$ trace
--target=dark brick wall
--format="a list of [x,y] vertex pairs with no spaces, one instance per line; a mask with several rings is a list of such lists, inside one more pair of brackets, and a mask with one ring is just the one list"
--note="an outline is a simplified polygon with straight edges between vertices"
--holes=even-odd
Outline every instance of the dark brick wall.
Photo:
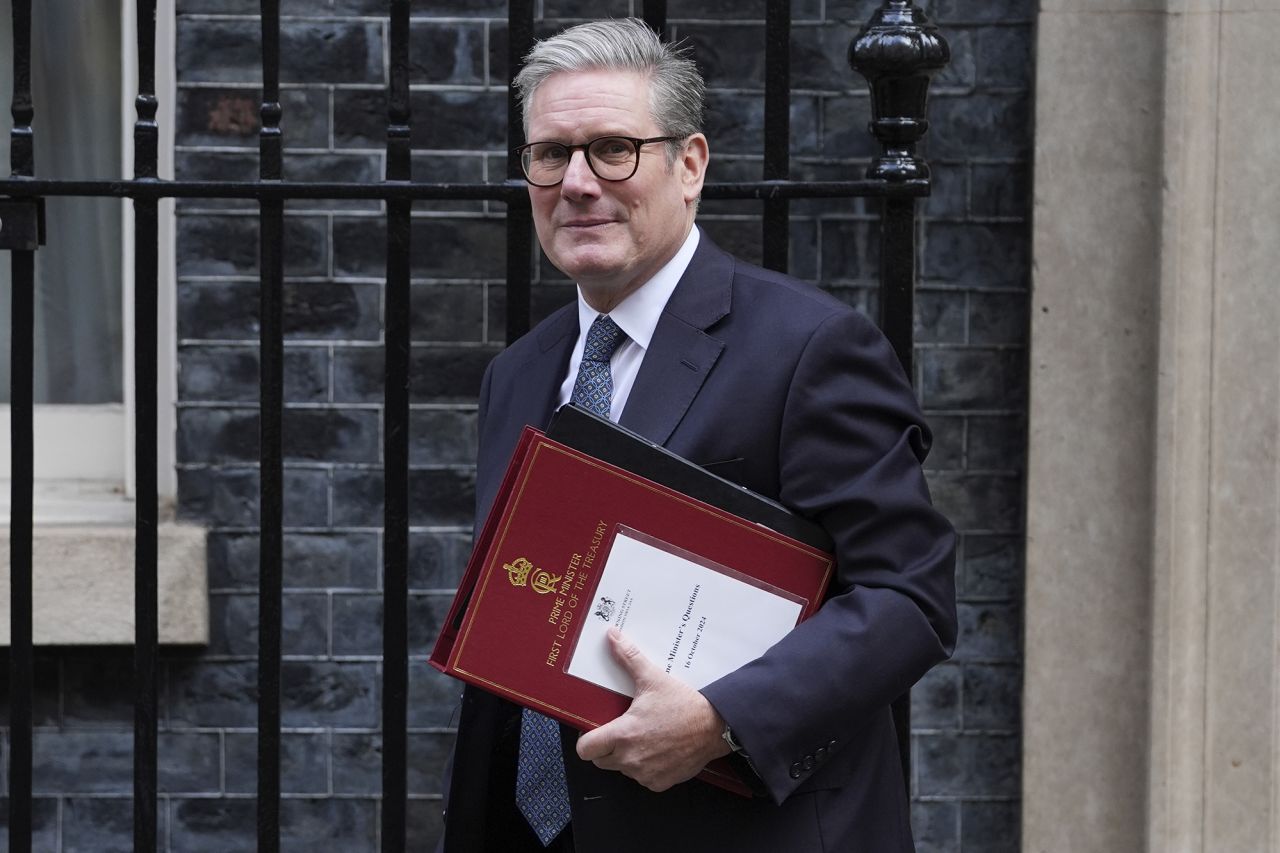
[[[960,528],[961,641],[955,660],[933,671],[914,692],[914,823],[921,851],[1005,851],[1017,849],[1022,545],[1021,493],[1026,376],[1032,2],[1023,0],[976,4],[939,0],[924,6],[952,43],[953,63],[934,87],[927,152],[938,181],[921,229],[916,383],[937,437],[928,468],[936,499]],[[283,823],[284,849],[373,851],[378,840],[381,571],[381,319],[385,237],[377,203],[290,202],[286,230],[286,449]],[[251,851],[254,833],[257,570],[257,221],[253,204],[191,200],[178,205],[179,513],[210,528],[211,645],[200,652],[167,654],[162,670],[160,761],[162,850]],[[476,392],[483,365],[502,346],[503,207],[493,202],[417,204],[414,213],[411,562],[410,835],[414,849],[426,849],[438,833],[439,779],[459,688],[423,663],[469,550]],[[37,850],[130,849],[130,656],[85,650],[43,660],[36,714]],[[282,73],[287,177],[300,180],[379,180],[383,166],[387,33],[383,3],[372,0],[285,0]],[[505,165],[506,6],[496,0],[415,5],[413,62],[414,174],[418,180],[499,181]],[[184,178],[247,179],[257,174],[257,0],[178,0],[177,175]],[[857,177],[872,154],[865,88],[845,65],[846,46],[877,4],[872,0],[793,0],[792,164],[797,178]],[[709,81],[712,180],[759,178],[763,127],[763,0],[678,0],[668,5],[673,33],[692,42]],[[874,207],[860,202],[796,202],[792,206],[792,271],[874,313],[878,253]],[[698,220],[719,243],[750,259],[759,259],[758,210],[752,203],[707,201]],[[543,0],[540,33],[581,18],[639,11],[630,0]],[[563,278],[544,263],[535,290],[535,314],[544,313],[573,295]]]

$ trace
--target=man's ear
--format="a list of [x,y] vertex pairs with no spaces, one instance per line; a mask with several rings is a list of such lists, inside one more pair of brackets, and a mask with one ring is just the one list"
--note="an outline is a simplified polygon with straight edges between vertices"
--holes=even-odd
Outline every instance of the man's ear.
[[678,163],[686,203],[692,202],[700,196],[709,160],[709,147],[705,136],[701,133],[696,133],[687,139]]

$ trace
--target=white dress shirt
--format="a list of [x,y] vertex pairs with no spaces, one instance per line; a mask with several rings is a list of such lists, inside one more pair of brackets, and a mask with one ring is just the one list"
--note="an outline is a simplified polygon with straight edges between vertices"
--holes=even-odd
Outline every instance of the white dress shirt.
[[[677,253],[649,280],[619,303],[608,314],[627,337],[614,352],[610,364],[613,386],[609,418],[616,422],[620,417],[665,305],[688,266],[699,242],[699,229],[695,225]],[[569,403],[583,354],[587,333],[599,313],[587,304],[579,285],[577,298],[580,331],[569,361],[567,374],[560,388],[559,405]]]

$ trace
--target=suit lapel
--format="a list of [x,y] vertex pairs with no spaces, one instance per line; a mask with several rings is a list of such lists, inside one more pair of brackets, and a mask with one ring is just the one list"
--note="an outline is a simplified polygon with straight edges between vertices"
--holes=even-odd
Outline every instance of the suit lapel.
[[546,426],[557,404],[559,391],[578,332],[577,301],[557,310],[537,332],[536,347],[528,359],[515,374],[520,378],[512,390],[510,409],[519,425],[529,424],[539,428]]
[[620,419],[621,424],[659,444],[665,444],[691,404],[719,357],[725,344],[704,331],[728,314],[731,307],[733,258],[711,242],[704,231],[694,256],[664,309]]

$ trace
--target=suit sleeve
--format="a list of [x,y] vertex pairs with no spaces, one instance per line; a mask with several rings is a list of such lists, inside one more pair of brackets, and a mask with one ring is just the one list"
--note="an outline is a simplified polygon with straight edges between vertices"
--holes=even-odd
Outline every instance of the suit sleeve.
[[761,657],[702,689],[750,754],[752,763],[773,800],[781,803],[815,771],[802,760],[820,750],[833,752],[953,650],[955,639],[954,530],[932,506],[921,467],[930,437],[909,386],[887,341],[864,316],[840,311],[818,325],[797,360],[783,412],[779,451],[781,501],[823,525],[835,542],[837,572],[822,608]]

